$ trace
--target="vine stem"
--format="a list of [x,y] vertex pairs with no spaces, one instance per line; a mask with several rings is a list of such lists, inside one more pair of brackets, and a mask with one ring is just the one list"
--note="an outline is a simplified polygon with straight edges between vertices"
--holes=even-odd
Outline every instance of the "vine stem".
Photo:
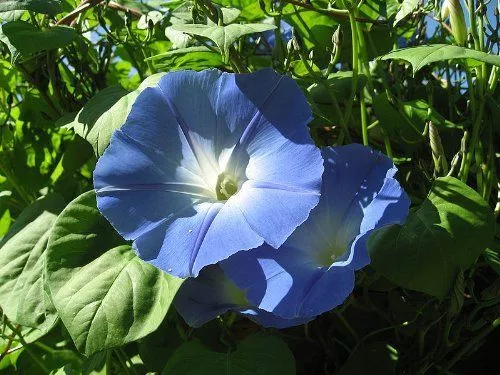
[[[340,9],[323,9],[317,8],[307,2],[303,2],[295,0],[284,0],[284,2],[306,9],[325,15],[338,21],[344,21],[349,19],[349,11]],[[378,24],[385,24],[388,22],[385,20],[375,20],[367,18],[360,17],[356,17],[356,21],[365,23]]]
[[460,361],[462,357],[468,353],[471,349],[483,339],[492,332],[499,326],[492,324],[485,328],[465,344],[451,359],[444,368],[446,372],[458,362]]
[[8,328],[19,338],[19,342],[21,343],[28,354],[38,366],[42,369],[44,373],[49,374],[51,372],[49,368],[43,363],[42,359],[39,358],[37,354],[33,352],[24,339],[19,329],[19,326],[14,326],[4,315],[4,321]]

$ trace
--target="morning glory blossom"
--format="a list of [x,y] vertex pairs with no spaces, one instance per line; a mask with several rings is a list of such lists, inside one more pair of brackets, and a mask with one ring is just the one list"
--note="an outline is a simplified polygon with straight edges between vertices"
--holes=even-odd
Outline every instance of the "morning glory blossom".
[[303,324],[312,319],[287,319],[281,318],[271,313],[255,307],[245,298],[245,293],[226,277],[222,270],[216,265],[205,267],[196,278],[190,278],[185,281],[177,293],[174,300],[174,304],[178,312],[184,319],[186,323],[192,327],[197,328],[219,316],[229,311],[236,312],[244,316],[265,327],[282,328]]
[[132,245],[139,256],[160,269],[179,277],[196,276],[203,267],[220,261],[239,251],[255,248],[265,243],[277,249],[306,218],[319,201],[323,168],[320,150],[314,146],[307,127],[311,114],[304,95],[293,80],[268,68],[251,74],[225,73],[214,69],[201,72],[181,71],[168,73],[162,77],[156,86],[146,89],[138,96],[124,125],[113,134],[108,148],[98,161],[94,174],[94,182],[99,210],[125,239],[133,241]]
[[323,149],[325,167],[320,203],[311,213],[309,219],[293,233],[278,251],[265,245],[253,250],[236,254],[220,264],[227,276],[246,292],[246,298],[256,307],[287,319],[310,318],[330,310],[344,301],[354,288],[354,272],[370,263],[366,245],[367,239],[373,230],[385,225],[405,222],[410,201],[394,176],[397,170],[391,160],[382,154],[362,145],[352,144],[345,146]]

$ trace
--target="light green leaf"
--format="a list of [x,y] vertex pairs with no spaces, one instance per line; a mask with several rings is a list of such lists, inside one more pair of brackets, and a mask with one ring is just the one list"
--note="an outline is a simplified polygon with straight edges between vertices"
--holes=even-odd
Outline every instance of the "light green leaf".
[[150,76],[143,81],[137,89],[123,96],[97,119],[87,139],[91,144],[97,156],[102,155],[109,144],[113,132],[124,124],[128,116],[137,97],[145,88],[154,86],[165,73],[159,73]]
[[240,342],[234,352],[222,353],[213,351],[207,348],[200,342],[196,340],[186,342],[173,353],[162,373],[164,375],[200,375],[223,374],[237,374],[282,375],[295,374],[295,365],[293,355],[285,343],[279,338],[263,334],[256,334]]
[[420,2],[420,0],[404,0],[402,4],[400,4],[400,6],[395,18],[394,21],[393,25],[395,26],[402,20],[416,9]]
[[25,11],[23,10],[13,10],[15,11],[0,12],[0,21],[7,22],[16,21],[18,20],[24,15]]
[[76,134],[87,140],[92,146],[96,152],[99,147],[101,129],[96,124],[100,117],[110,109],[117,101],[128,93],[125,89],[118,85],[116,85],[104,89],[91,98],[77,114],[74,121],[64,126],[65,128],[74,130]]
[[55,26],[45,30],[38,29],[29,22],[21,21],[14,21],[1,25],[0,30],[0,40],[7,44],[12,55],[16,53],[25,54],[35,53],[44,50],[50,50],[64,47],[69,44],[79,36],[73,28],[64,26]]
[[27,10],[39,13],[47,14],[51,15],[55,15],[62,12],[61,0],[2,0],[0,3],[0,12],[14,11],[19,10]]
[[406,288],[424,292],[442,298],[449,293],[458,273],[472,266],[478,257],[491,242],[494,234],[494,217],[491,209],[478,193],[454,177],[444,177],[436,180],[427,198],[418,209],[411,213],[403,226],[395,225],[376,231],[367,244],[371,250],[372,264],[377,271],[390,280]]
[[399,59],[407,61],[412,65],[414,74],[420,70],[424,66],[437,62],[458,59],[463,59],[482,62],[500,66],[500,56],[491,54],[462,47],[444,44],[435,44],[431,45],[427,45],[402,49],[394,51],[380,57],[382,60],[395,59]]
[[79,350],[89,355],[102,350],[119,346],[139,339],[154,331],[161,323],[169,308],[173,298],[182,281],[163,272],[138,258],[129,245],[122,245],[123,241],[114,231],[97,209],[95,193],[91,191],[81,195],[69,204],[59,216],[55,223],[50,236],[47,251],[46,279],[52,299],[61,319]]
[[149,58],[154,64],[159,69],[168,67],[169,70],[189,69],[196,70],[200,70],[212,67],[218,67],[224,65],[220,54],[212,51],[206,47],[202,46],[196,46],[169,51]]
[[176,25],[172,26],[175,30],[181,31],[187,33],[205,37],[212,40],[220,49],[222,53],[226,56],[228,55],[229,47],[241,37],[245,35],[276,29],[275,25],[257,24],[251,24],[233,24],[225,26],[214,26],[195,24]]
[[0,251],[2,255],[0,259],[0,305],[4,313],[12,322],[26,326],[37,327],[49,330],[57,320],[57,316],[44,290],[43,273],[45,262],[45,251],[50,230],[64,204],[62,197],[58,195],[51,195],[35,202],[22,212],[13,226],[0,244]]
[[161,12],[153,10],[154,11],[151,11],[146,14],[142,15],[137,24],[137,28],[140,29],[148,29],[149,25],[149,22],[152,22],[154,26],[155,25],[161,22],[164,17],[164,16]]

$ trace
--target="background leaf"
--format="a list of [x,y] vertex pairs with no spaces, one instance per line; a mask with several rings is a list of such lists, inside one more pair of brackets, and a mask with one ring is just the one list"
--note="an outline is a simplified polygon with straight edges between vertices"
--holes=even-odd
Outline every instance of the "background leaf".
[[412,65],[414,74],[425,66],[435,62],[446,61],[456,59],[468,59],[478,61],[500,66],[500,56],[474,50],[468,48],[444,44],[433,44],[431,45],[427,45],[402,49],[391,52],[381,57],[382,60],[397,59],[405,60]]
[[191,34],[202,36],[212,40],[220,49],[223,54],[227,56],[229,49],[229,47],[241,37],[245,35],[276,29],[275,25],[257,24],[249,24],[233,24],[225,26],[213,26],[197,24],[174,25],[173,28],[176,30]]
[[18,52],[24,55],[38,52],[44,50],[51,50],[63,47],[69,44],[79,36],[74,29],[66,26],[55,26],[45,30],[40,30],[30,23],[23,21],[13,21],[1,25],[0,34],[0,40],[5,42],[8,46],[12,54]]
[[231,352],[223,353],[212,351],[196,340],[186,342],[175,351],[163,371],[162,375],[184,375],[235,374],[251,374],[270,375],[278,374],[282,375],[295,374],[295,368],[293,355],[284,342],[275,337],[262,334],[257,334],[247,338],[238,344],[236,349]]
[[19,10],[27,10],[39,13],[54,15],[62,11],[61,0],[2,0],[0,3],[0,12],[12,11]]

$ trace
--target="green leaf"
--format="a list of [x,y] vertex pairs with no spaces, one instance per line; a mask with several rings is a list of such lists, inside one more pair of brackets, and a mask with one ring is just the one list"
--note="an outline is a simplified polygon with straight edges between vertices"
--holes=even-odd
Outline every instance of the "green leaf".
[[64,126],[65,128],[74,130],[76,134],[85,139],[90,143],[96,152],[99,147],[100,136],[101,130],[99,126],[95,126],[100,117],[114,105],[117,101],[128,93],[125,89],[118,85],[116,85],[104,89],[91,98],[77,114],[74,121]]
[[372,342],[374,343],[365,344],[359,347],[355,352],[350,355],[348,359],[338,372],[337,375],[366,375],[379,374],[390,375],[395,373],[395,367],[397,359],[397,351],[385,342]]
[[203,46],[196,46],[169,51],[146,59],[147,60],[152,60],[155,66],[160,69],[168,67],[169,70],[189,69],[196,70],[200,70],[212,67],[224,66],[224,64],[219,53],[214,52]]
[[153,26],[159,23],[163,20],[164,16],[161,12],[154,10],[152,11],[151,11],[146,14],[142,15],[137,24],[137,28],[143,30],[148,29],[149,25],[149,22],[152,22]]
[[50,50],[64,47],[77,38],[78,34],[73,28],[64,26],[55,26],[45,30],[38,29],[29,22],[21,21],[14,21],[1,25],[0,30],[0,40],[7,44],[12,55],[19,53],[24,55],[39,52],[43,50]]
[[225,26],[213,26],[198,24],[172,25],[172,27],[176,30],[191,34],[205,37],[212,40],[220,49],[222,53],[226,56],[228,55],[229,47],[241,37],[245,35],[276,29],[275,25],[257,24],[251,24],[233,24]]
[[47,14],[51,15],[55,15],[62,12],[61,0],[2,0],[0,3],[0,12],[14,11],[19,10],[27,10],[39,13]]
[[399,5],[397,0],[365,0],[360,7],[359,11],[362,15],[375,20],[381,17],[385,18],[389,18],[396,13]]
[[64,204],[62,197],[58,195],[51,195],[35,202],[23,211],[9,232],[0,244],[0,251],[2,255],[0,259],[0,305],[4,313],[12,322],[26,326],[51,328],[58,318],[54,309],[44,289],[43,276],[45,261],[45,252],[50,230]]
[[89,355],[102,350],[119,346],[140,339],[155,330],[162,321],[182,280],[172,277],[138,258],[129,245],[120,245],[124,242],[114,231],[97,209],[95,191],[90,191],[78,197],[67,206],[55,222],[49,241],[47,252],[46,280],[55,306],[61,319],[79,350]]
[[420,2],[420,0],[404,0],[402,4],[400,4],[400,7],[395,17],[393,25],[395,26],[402,20],[406,17],[416,9]]
[[278,338],[263,334],[255,334],[239,343],[235,351],[224,353],[216,352],[207,348],[197,340],[188,341],[178,348],[170,358],[162,374],[167,375],[192,375],[225,374],[249,374],[270,375],[278,374],[282,375],[295,374],[295,365],[293,355],[285,343]]
[[394,51],[380,57],[382,60],[397,59],[405,60],[412,65],[414,74],[425,66],[435,62],[446,61],[456,59],[464,59],[482,62],[500,66],[500,56],[491,54],[462,47],[444,44],[434,44],[432,45],[427,45],[402,49]]
[[113,132],[124,124],[128,116],[137,97],[145,88],[154,86],[165,73],[159,73],[150,76],[143,81],[137,89],[123,96],[97,119],[90,133],[86,139],[90,142],[97,156],[102,155],[109,144]]
[[424,292],[442,299],[449,292],[459,272],[472,266],[477,258],[490,243],[494,234],[494,217],[491,209],[478,193],[454,177],[443,177],[436,180],[428,196],[419,208],[411,213],[403,226],[397,225],[384,228],[374,233],[367,244],[371,250],[372,263],[375,269],[390,280],[406,288]]

